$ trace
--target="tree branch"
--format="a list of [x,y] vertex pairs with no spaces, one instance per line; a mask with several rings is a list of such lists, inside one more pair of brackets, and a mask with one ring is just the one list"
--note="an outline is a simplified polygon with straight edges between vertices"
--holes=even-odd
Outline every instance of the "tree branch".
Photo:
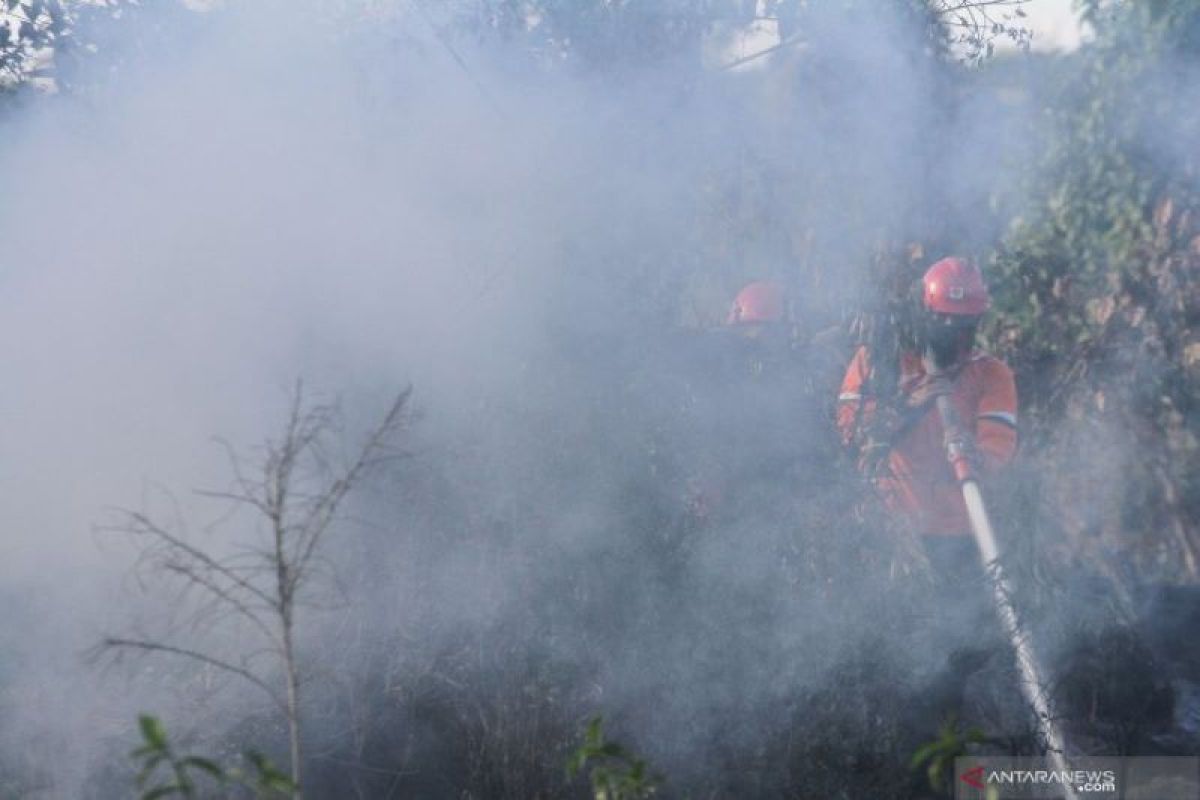
[[249,681],[267,693],[275,704],[286,710],[286,705],[271,686],[248,669],[230,663],[198,651],[148,640],[139,640],[113,637],[103,639],[102,647],[106,649],[130,649],[148,652],[161,652],[177,655],[210,665],[239,676]]
[[164,563],[164,568],[194,585],[197,585],[207,590],[218,599],[227,603],[259,629],[275,646],[281,646],[277,632],[273,631],[258,615],[255,610],[215,582],[184,564]]
[[369,468],[378,463],[374,457],[387,441],[403,424],[404,412],[412,391],[410,386],[398,394],[383,419],[367,438],[354,463],[318,502],[303,527],[299,542],[301,546],[299,557],[295,563],[294,580],[299,581],[324,533],[333,519],[339,506],[349,491]]
[[136,535],[155,537],[199,563],[218,573],[238,586],[273,607],[275,601],[261,590],[206,553],[193,546],[156,524],[143,513],[123,510],[130,523],[125,529]]

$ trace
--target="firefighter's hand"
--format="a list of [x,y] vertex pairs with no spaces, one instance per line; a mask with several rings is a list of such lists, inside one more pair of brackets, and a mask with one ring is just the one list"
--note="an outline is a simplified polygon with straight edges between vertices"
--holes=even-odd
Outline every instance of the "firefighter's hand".
[[927,375],[908,396],[908,406],[913,407],[918,407],[937,397],[951,394],[955,383],[946,375]]

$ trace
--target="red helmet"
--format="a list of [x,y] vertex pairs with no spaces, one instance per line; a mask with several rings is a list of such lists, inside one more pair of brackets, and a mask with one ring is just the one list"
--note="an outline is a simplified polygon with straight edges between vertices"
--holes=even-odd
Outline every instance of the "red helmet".
[[756,281],[745,286],[736,295],[726,321],[727,326],[754,323],[770,323],[779,322],[784,319],[784,296],[782,288],[779,284],[765,281]]
[[977,267],[965,258],[947,257],[935,263],[928,269],[923,278],[923,305],[927,311],[940,314],[968,316],[980,316],[990,308],[990,296]]

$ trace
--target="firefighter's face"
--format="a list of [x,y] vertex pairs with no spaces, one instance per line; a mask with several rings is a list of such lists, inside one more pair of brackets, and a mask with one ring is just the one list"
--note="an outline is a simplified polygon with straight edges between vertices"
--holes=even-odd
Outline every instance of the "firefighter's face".
[[979,318],[974,316],[942,314],[925,314],[920,335],[923,353],[937,368],[942,369],[954,366],[967,357],[973,347]]

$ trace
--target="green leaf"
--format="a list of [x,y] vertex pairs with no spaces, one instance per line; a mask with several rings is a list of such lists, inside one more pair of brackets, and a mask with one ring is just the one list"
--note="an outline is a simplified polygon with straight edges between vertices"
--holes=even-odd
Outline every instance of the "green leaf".
[[140,715],[138,719],[140,728],[143,738],[149,746],[159,750],[166,750],[168,746],[165,730],[160,721],[155,717],[148,715]]
[[919,767],[926,761],[930,759],[940,748],[940,741],[934,741],[926,744],[917,749],[910,760],[910,769],[915,769]]
[[282,772],[265,756],[260,752],[251,750],[243,753],[243,757],[252,764],[257,773],[257,783],[260,789],[267,789],[284,793],[290,793],[296,790],[295,784],[290,777]]
[[184,758],[181,762],[181,766],[195,768],[207,773],[215,778],[219,780],[224,780],[226,776],[220,767],[214,762],[206,758],[195,756]]
[[585,735],[585,741],[587,745],[598,747],[602,745],[603,741],[603,732],[602,728],[603,720],[602,716],[597,715],[588,724]]
[[940,792],[942,780],[941,782],[943,759],[934,759],[930,764],[927,770],[927,776],[931,787]]

